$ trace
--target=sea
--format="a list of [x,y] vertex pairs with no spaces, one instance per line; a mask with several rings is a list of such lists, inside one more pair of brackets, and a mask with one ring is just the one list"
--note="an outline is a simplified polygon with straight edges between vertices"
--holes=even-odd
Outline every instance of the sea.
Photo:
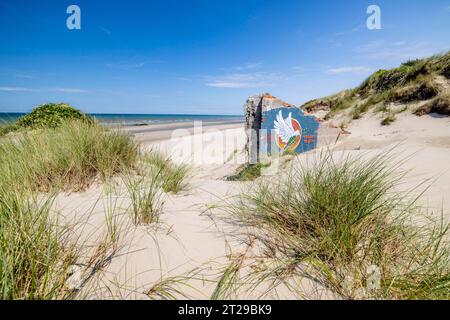
[[[241,123],[245,120],[243,116],[235,115],[202,115],[180,114],[102,114],[94,113],[96,114],[88,114],[93,117],[103,125],[108,126],[141,126],[155,124],[164,124],[182,122],[191,122],[195,121],[212,122]],[[25,115],[25,113],[0,113],[0,125],[16,121],[21,116]]]

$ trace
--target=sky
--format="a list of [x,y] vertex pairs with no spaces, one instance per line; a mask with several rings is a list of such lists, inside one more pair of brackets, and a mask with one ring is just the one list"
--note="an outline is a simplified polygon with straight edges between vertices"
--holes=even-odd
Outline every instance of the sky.
[[[370,0],[323,1],[280,0],[276,1],[254,0],[231,1],[227,0],[158,1],[78,0],[0,0],[0,112],[27,112],[37,105],[48,102],[66,102],[88,113],[202,114],[243,114],[242,106],[249,95],[267,92],[296,105],[358,85],[375,70],[395,67],[407,60],[450,51],[450,0]],[[379,5],[381,12],[381,30],[369,30],[366,26],[368,5]],[[78,5],[81,11],[81,30],[69,30],[66,25],[68,5]]]

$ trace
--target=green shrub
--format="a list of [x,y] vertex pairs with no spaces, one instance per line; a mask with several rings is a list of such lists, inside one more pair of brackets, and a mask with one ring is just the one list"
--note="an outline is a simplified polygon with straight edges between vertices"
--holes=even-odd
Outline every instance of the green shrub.
[[17,127],[26,128],[54,128],[59,126],[63,124],[64,122],[72,120],[77,120],[92,123],[93,121],[92,119],[80,111],[74,108],[67,104],[62,103],[58,104],[52,103],[48,103],[39,106],[33,109],[32,112],[18,119],[16,125]]

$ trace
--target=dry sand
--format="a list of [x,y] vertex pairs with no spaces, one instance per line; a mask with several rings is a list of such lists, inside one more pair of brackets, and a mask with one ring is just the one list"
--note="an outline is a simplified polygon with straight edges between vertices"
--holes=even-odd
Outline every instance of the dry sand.
[[[143,150],[157,149],[171,155],[174,161],[190,163],[194,167],[188,190],[178,195],[167,195],[160,225],[156,227],[132,226],[126,213],[129,202],[119,180],[106,186],[98,185],[92,187],[84,193],[64,194],[59,195],[57,205],[67,219],[88,222],[83,233],[88,234],[105,224],[105,212],[109,204],[114,203],[117,212],[124,212],[121,222],[124,239],[121,254],[111,262],[100,284],[102,297],[111,297],[111,293],[104,288],[111,287],[113,296],[124,298],[144,298],[143,292],[162,277],[179,275],[190,270],[197,270],[196,276],[187,282],[194,288],[182,287],[193,298],[209,298],[215,286],[214,280],[218,280],[218,274],[226,264],[228,255],[240,253],[245,248],[236,241],[226,225],[214,217],[214,210],[208,210],[222,200],[238,193],[249,184],[224,181],[225,176],[232,174],[245,159],[243,152],[245,136],[242,124],[222,124],[203,127],[203,133],[195,132],[194,128],[178,127],[172,139],[172,131],[162,128],[145,132],[140,128],[134,130],[135,138],[142,143]],[[331,123],[323,122],[319,132],[320,141],[318,149],[307,154],[299,155],[296,164],[315,156],[321,150],[332,149],[336,156],[351,154],[367,157],[394,147],[401,157],[412,157],[400,166],[409,171],[404,189],[413,189],[421,183],[431,184],[422,198],[422,203],[437,210],[443,209],[449,219],[450,209],[450,119],[430,116],[418,117],[411,115],[402,116],[390,126],[380,126],[381,120],[374,114],[352,123],[349,127],[350,135],[339,135],[340,130],[332,127]],[[279,174],[275,172],[271,179],[276,179]],[[255,293],[241,297],[256,297]],[[86,211],[93,211],[90,215],[86,217]],[[423,190],[423,184],[416,191]],[[197,280],[203,277],[205,281]]]

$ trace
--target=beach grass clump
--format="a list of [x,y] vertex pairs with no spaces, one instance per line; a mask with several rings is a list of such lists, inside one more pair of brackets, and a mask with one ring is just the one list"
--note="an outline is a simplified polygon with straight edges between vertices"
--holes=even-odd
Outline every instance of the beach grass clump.
[[69,275],[70,266],[74,264],[76,259],[76,250],[67,239],[67,230],[58,227],[56,222],[50,215],[53,198],[49,197],[39,200],[32,196],[11,189],[7,186],[0,184],[0,287],[1,299],[61,299],[68,293],[66,285],[66,280]]
[[82,298],[86,296],[95,296],[96,287],[91,285],[102,273],[119,251],[119,232],[122,226],[117,217],[116,208],[111,209],[106,215],[106,230],[99,235],[96,229],[83,240],[74,231],[74,226],[61,223],[59,212],[54,210],[54,195],[42,195],[26,190],[11,189],[6,184],[0,184],[0,298],[6,300],[54,300]]
[[186,189],[188,184],[186,179],[190,171],[189,165],[181,164],[169,163],[165,170],[164,174],[165,173],[162,186],[164,192],[177,194],[182,191]]
[[429,79],[423,79],[417,84],[411,86],[407,86],[398,90],[392,91],[388,98],[388,102],[407,103],[418,101],[423,101],[431,99],[437,96],[439,92],[434,83]]
[[82,190],[89,186],[96,178],[105,179],[130,168],[134,167],[138,159],[138,147],[129,135],[118,131],[107,130],[95,124],[77,121],[70,121],[53,128],[25,131],[12,137],[0,141],[0,182],[5,182],[11,186],[17,185],[26,186],[33,190],[48,191],[52,189],[77,190]]
[[437,97],[426,103],[419,108],[413,112],[417,115],[420,116],[431,113],[436,113],[444,115],[450,115],[450,94],[446,94]]
[[391,124],[396,121],[396,118],[394,114],[392,113],[388,113],[388,115],[382,120],[381,124],[384,126],[390,125]]
[[352,113],[352,119],[354,120],[361,119],[365,112],[366,113],[368,110],[370,105],[370,101],[368,102],[366,102],[356,107],[355,108]]
[[157,223],[159,221],[159,217],[162,211],[164,203],[164,196],[162,188],[162,171],[152,168],[143,176],[127,175],[124,179],[125,186],[126,186],[131,203],[130,211],[133,224],[137,225]]
[[414,200],[409,201],[395,190],[403,175],[397,174],[394,167],[389,167],[390,156],[386,155],[364,160],[348,157],[338,161],[328,153],[323,155],[310,166],[295,166],[285,179],[275,182],[261,182],[240,196],[237,201],[227,208],[227,219],[245,230],[244,238],[256,239],[263,250],[263,255],[267,262],[261,272],[252,271],[246,281],[252,283],[285,283],[294,278],[307,279],[339,298],[354,299],[376,298],[385,299],[450,299],[450,268],[448,235],[449,225],[442,220],[429,222],[421,227],[411,221],[412,216],[421,213]]
[[0,124],[0,137],[7,135],[8,133],[16,131],[18,129],[16,125],[17,124],[11,123],[3,123],[5,124]]
[[144,156],[144,162],[158,172],[160,172],[161,186],[165,193],[172,193],[176,194],[184,190],[188,187],[187,179],[188,179],[191,169],[188,165],[183,163],[179,164],[173,162],[170,157],[166,156],[160,152],[153,151],[148,154]]
[[134,168],[138,159],[138,147],[128,135],[115,131],[107,130],[93,123],[71,119],[53,128],[29,128],[4,137],[0,141],[0,291],[2,299],[67,299],[78,297],[83,288],[83,294],[90,294],[88,289],[84,291],[94,277],[106,267],[118,250],[118,226],[115,218],[106,218],[107,230],[106,235],[98,242],[92,242],[90,238],[83,242],[74,233],[74,228],[60,223],[59,214],[53,209],[54,196],[62,190],[81,190],[87,187],[97,178],[108,178],[115,174]]
[[261,176],[261,170],[269,166],[268,164],[258,163],[259,164],[249,165],[243,165],[238,168],[236,174],[228,177],[225,179],[228,181],[253,181]]

